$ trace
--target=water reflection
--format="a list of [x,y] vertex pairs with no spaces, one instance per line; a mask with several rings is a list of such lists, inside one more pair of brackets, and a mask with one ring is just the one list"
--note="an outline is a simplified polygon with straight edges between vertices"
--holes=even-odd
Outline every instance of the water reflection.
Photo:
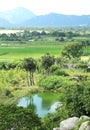
[[[20,99],[17,105],[20,106],[31,108],[37,113],[39,117],[44,117],[47,113],[51,113],[55,112],[55,109],[60,105],[57,105],[56,101],[57,103],[58,99],[54,97],[53,99],[52,96],[54,95],[51,94],[50,96],[50,94],[46,96],[45,94],[34,94],[36,95],[28,96],[24,97]],[[58,104],[61,104],[59,101]]]

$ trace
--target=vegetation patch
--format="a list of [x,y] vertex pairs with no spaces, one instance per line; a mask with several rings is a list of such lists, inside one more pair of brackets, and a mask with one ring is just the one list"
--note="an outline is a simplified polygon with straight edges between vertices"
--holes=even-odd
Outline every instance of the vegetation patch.
[[39,83],[38,83],[40,87],[44,87],[45,90],[52,90],[59,89],[59,88],[64,86],[67,81],[68,83],[69,78],[68,77],[58,76],[48,76],[46,77],[42,77],[44,78],[40,79]]

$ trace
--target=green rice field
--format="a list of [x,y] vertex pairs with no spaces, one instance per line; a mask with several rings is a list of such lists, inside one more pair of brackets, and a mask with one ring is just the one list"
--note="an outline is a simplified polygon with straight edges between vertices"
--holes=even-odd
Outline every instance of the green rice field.
[[[62,48],[64,47],[65,43],[59,44],[53,43],[55,44],[45,44],[47,43],[41,44],[43,43],[39,44],[36,43],[32,44],[26,44],[22,45],[18,44],[10,44],[9,46],[9,44],[6,46],[2,46],[1,44],[0,49],[0,59],[2,60],[6,59],[4,60],[8,59],[12,60],[17,59],[22,59],[27,57],[31,57],[36,58],[36,59],[41,57],[42,56],[47,53],[49,53],[57,57],[60,56]],[[86,56],[90,56],[90,47],[88,47],[84,49],[84,55]]]
[[26,45],[22,46],[18,45],[20,46],[8,46],[4,47],[0,46],[0,59],[21,59],[25,57],[29,57],[38,58],[45,54],[45,53],[49,53],[56,56],[59,56],[62,48],[64,46],[60,45]]

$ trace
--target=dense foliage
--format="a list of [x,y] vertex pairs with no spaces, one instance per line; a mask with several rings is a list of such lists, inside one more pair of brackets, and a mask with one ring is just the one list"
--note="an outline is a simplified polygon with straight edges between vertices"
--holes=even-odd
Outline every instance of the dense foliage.
[[46,55],[42,56],[42,58],[41,63],[43,67],[47,72],[48,70],[48,74],[50,71],[50,67],[54,64],[55,60],[54,56],[53,56],[48,53]]
[[90,88],[89,84],[90,86],[90,81],[84,81],[80,82],[75,85],[67,87],[64,92],[65,94],[66,101],[65,104],[66,102],[66,107],[68,111],[69,116],[78,116],[85,115],[90,116],[90,98],[89,94],[90,92]]
[[38,116],[30,109],[25,108],[21,107],[18,107],[14,105],[9,105],[3,106],[5,105],[0,105],[0,130],[12,130],[10,129],[19,130],[38,130],[40,125],[41,125],[40,118],[38,118]]
[[70,59],[72,58],[79,57],[83,54],[83,44],[81,43],[70,43],[65,46],[64,47],[62,51],[62,56],[64,56]]
[[66,83],[67,83],[69,79],[67,78],[69,77],[57,76],[47,76],[49,77],[44,77],[41,79],[40,80],[38,84],[40,85],[38,86],[44,87],[45,90],[56,90],[61,88],[59,87],[63,87],[65,84]]

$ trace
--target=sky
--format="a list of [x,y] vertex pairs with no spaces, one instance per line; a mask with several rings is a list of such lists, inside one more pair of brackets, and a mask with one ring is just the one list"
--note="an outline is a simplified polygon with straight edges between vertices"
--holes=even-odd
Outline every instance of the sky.
[[50,13],[57,13],[66,14],[83,15],[90,14],[90,0],[0,0],[0,12],[5,10],[9,10],[13,9],[17,7],[24,7],[30,10],[35,14],[38,15],[42,15]]

